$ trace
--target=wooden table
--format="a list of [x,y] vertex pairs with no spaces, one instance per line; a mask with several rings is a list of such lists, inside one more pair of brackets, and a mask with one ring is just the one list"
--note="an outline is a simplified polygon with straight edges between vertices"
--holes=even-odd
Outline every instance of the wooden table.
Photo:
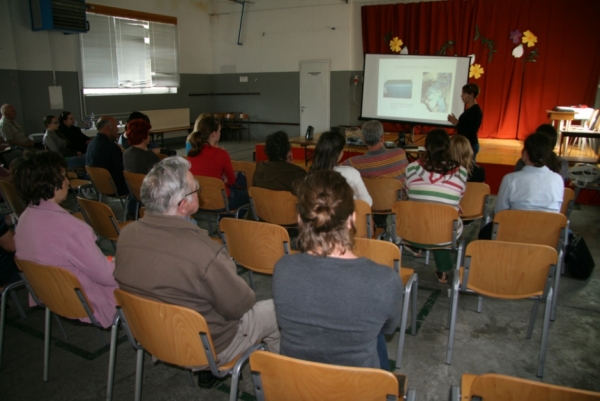
[[558,155],[570,161],[584,162],[597,163],[599,162],[598,154],[596,152],[595,145],[592,149],[596,156],[590,157],[581,156],[575,157],[570,157],[567,155],[568,141],[569,137],[579,138],[583,138],[600,139],[600,132],[582,129],[571,129],[569,130],[563,130],[559,131],[561,135],[560,134],[559,150]]

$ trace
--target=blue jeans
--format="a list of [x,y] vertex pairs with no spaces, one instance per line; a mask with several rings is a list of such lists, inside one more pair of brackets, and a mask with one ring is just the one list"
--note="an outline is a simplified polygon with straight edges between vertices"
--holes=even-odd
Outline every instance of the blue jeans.
[[380,332],[377,338],[377,350],[380,361],[380,365],[381,369],[388,371],[389,371],[389,362],[387,349],[386,342],[384,334]]

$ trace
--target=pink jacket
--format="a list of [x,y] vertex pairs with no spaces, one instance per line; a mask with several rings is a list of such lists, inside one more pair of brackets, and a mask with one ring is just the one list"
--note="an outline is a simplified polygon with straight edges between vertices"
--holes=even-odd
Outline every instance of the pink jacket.
[[[16,252],[17,258],[43,264],[65,268],[74,274],[79,280],[94,310],[94,316],[102,326],[109,327],[116,312],[113,292],[118,286],[113,276],[114,264],[108,261],[96,244],[96,237],[91,227],[85,223],[69,214],[66,210],[52,202],[42,200],[39,206],[28,206],[20,217],[15,236]],[[81,321],[90,321],[86,318]]]

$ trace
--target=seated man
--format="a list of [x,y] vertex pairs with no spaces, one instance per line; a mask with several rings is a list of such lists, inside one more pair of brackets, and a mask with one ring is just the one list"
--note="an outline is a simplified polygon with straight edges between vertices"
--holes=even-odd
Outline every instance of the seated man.
[[0,120],[0,134],[3,140],[12,146],[33,147],[34,143],[27,136],[15,119],[16,117],[16,110],[11,104],[3,104],[0,109],[2,116]]
[[[279,353],[280,336],[272,299],[256,302],[254,292],[237,273],[236,266],[223,246],[210,238],[205,230],[199,228],[191,217],[199,208],[198,192],[202,189],[189,171],[190,163],[180,157],[171,157],[160,162],[151,169],[142,185],[141,197],[147,211],[143,218],[126,226],[120,234],[117,246],[115,277],[121,289],[149,298],[194,309],[204,317],[209,327],[220,365],[225,364],[256,342],[264,339],[270,351]],[[199,384],[204,385],[208,372],[202,372]]]
[[282,131],[279,131],[267,136],[265,146],[265,151],[269,160],[257,164],[255,173],[253,177],[253,186],[279,191],[288,191],[294,193],[296,184],[301,183],[307,175],[306,170],[299,166],[292,163],[292,157],[291,146],[286,133]]
[[407,161],[405,151],[400,148],[387,150],[384,146],[384,135],[383,125],[378,120],[370,120],[362,126],[362,133],[363,141],[367,147],[367,154],[352,157],[342,162],[341,165],[352,166],[358,170],[363,178],[395,178],[403,184],[405,181],[405,173],[407,165]]

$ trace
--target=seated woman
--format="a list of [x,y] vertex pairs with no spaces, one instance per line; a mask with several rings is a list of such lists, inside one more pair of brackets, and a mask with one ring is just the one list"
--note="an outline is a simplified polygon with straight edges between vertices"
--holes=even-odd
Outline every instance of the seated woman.
[[86,154],[88,144],[93,140],[82,133],[80,128],[75,125],[75,120],[72,113],[68,111],[63,111],[59,116],[59,125],[58,130],[69,143],[74,150],[82,154]]
[[[569,179],[569,166],[567,161],[555,154],[553,150],[557,144],[558,134],[555,128],[549,124],[542,124],[536,129],[535,133],[542,133],[549,137],[552,151],[550,157],[547,167],[554,172],[561,175],[561,176],[565,182]],[[515,171],[521,171],[525,165],[525,164],[522,158],[517,161],[515,167]]]
[[485,182],[485,170],[480,166],[476,164],[473,158],[473,151],[470,143],[466,137],[460,135],[456,135],[451,138],[449,151],[451,158],[456,161],[467,170],[468,174],[467,182],[478,182],[482,183]]
[[[420,160],[410,163],[407,168],[406,185],[409,200],[439,203],[451,206],[460,211],[459,203],[465,191],[468,172],[456,161],[452,160],[448,151],[450,144],[450,138],[444,129],[435,129],[427,133],[425,145],[426,151]],[[442,249],[435,249],[432,251],[436,265],[436,275],[440,283],[447,283],[448,276],[447,272],[454,268],[450,250]],[[425,247],[435,245],[443,246],[450,244],[419,244]],[[458,234],[462,234],[462,221],[459,220]]]
[[321,170],[334,170],[340,173],[347,181],[353,190],[355,199],[363,200],[372,206],[372,199],[363,181],[359,171],[351,166],[337,166],[343,156],[343,149],[346,144],[346,140],[345,136],[338,132],[324,132],[320,137],[316,146],[312,166],[311,164],[310,173]]
[[149,131],[152,125],[143,119],[136,119],[131,121],[127,124],[128,142],[131,146],[125,150],[123,154],[124,170],[127,171],[140,174],[147,174],[154,165],[161,160],[154,151],[148,149],[148,145],[150,141]]
[[79,167],[80,168],[85,167],[86,160],[84,155],[80,152],[75,150],[64,135],[58,131],[59,123],[57,118],[51,114],[44,117],[44,122],[46,129],[43,139],[43,143],[46,148],[54,152],[58,153],[66,159],[67,163],[67,168],[71,169]]
[[204,118],[208,117],[212,117],[212,114],[208,113],[201,113],[196,119],[194,124],[193,131],[187,136],[185,145],[186,153],[192,148],[191,141],[194,134],[200,130],[200,123]]
[[15,235],[16,253],[17,258],[41,264],[60,267],[68,270],[77,276],[94,310],[94,316],[103,327],[109,327],[112,323],[116,306],[113,293],[118,286],[113,276],[114,264],[108,261],[96,244],[96,237],[91,227],[67,212],[60,205],[68,196],[69,182],[65,174],[66,164],[63,158],[55,152],[42,151],[28,155],[26,159],[15,160],[11,166],[12,181],[24,201],[28,206],[20,217],[17,231]]
[[278,191],[287,191],[295,194],[297,185],[301,183],[306,176],[306,170],[300,166],[293,164],[291,146],[287,134],[283,131],[278,131],[267,136],[265,144],[265,152],[269,160],[257,164],[253,179],[252,185],[258,187]]
[[388,267],[377,264],[365,258],[358,258],[352,251],[352,237],[354,213],[353,191],[341,174],[332,170],[322,170],[309,175],[298,189],[299,229],[298,247],[303,253],[283,256],[275,266],[273,278],[273,296],[277,318],[281,331],[281,355],[310,361],[349,366],[378,368],[383,365],[378,354],[378,341],[381,332],[391,335],[400,322],[403,286],[398,274]]
[[230,209],[235,209],[241,206],[249,203],[249,199],[246,180],[243,174],[236,175],[233,169],[230,157],[227,151],[217,146],[220,139],[221,131],[220,123],[213,117],[208,117],[201,120],[198,132],[193,135],[191,143],[192,147],[188,153],[188,160],[191,165],[190,171],[195,175],[217,178],[224,181]]

